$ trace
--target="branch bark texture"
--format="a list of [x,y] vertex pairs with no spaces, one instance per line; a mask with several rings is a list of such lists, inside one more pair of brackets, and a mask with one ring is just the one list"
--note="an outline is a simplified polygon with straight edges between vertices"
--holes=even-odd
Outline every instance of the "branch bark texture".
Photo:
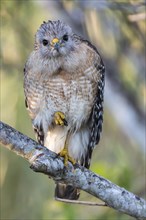
[[70,162],[67,167],[64,167],[63,159],[59,157],[53,152],[52,152],[43,146],[39,145],[38,143],[7,125],[0,121],[0,143],[10,150],[14,151],[15,153],[24,158],[31,164],[31,167],[34,171],[43,173],[53,178],[55,182],[60,181],[58,182],[63,182],[68,184],[72,184],[76,187],[87,192],[92,195],[100,199],[106,203],[106,205],[124,213],[125,213],[138,219],[144,219],[146,216],[146,201],[123,188],[120,187],[108,180],[77,164],[73,166]]

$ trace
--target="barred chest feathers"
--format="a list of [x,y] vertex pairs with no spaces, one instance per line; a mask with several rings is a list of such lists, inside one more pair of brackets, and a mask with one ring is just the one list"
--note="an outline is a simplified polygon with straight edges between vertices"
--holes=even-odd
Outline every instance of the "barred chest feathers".
[[[86,154],[87,148],[89,141],[89,123],[87,127],[89,117],[91,113],[97,88],[97,80],[93,79],[92,75],[93,76],[96,69],[92,61],[94,54],[90,51],[88,51],[88,61],[86,57],[87,52],[85,46],[81,54],[77,56],[74,52],[72,56],[71,55],[64,59],[60,57],[48,60],[49,61],[41,61],[40,57],[36,58],[36,53],[35,56],[35,64],[33,67],[33,75],[31,72],[25,77],[29,77],[29,83],[31,80],[31,87],[26,87],[32,91],[27,91],[27,99],[30,95],[29,108],[29,112],[33,122],[34,126],[42,126],[44,131],[45,137],[45,145],[51,150],[57,153],[63,149],[66,137],[68,130],[72,130],[75,131],[70,139],[69,148],[69,152],[72,157],[76,159],[80,159],[82,157]],[[51,125],[53,120],[54,112],[60,111],[65,114],[68,125],[67,127],[62,127],[58,126],[52,127]],[[30,58],[29,62],[32,63],[31,59],[33,59],[33,54]],[[78,56],[81,59],[77,59]],[[38,73],[35,75],[36,71]],[[76,146],[73,144],[76,143]]]
[[[30,101],[30,116],[32,117],[34,125],[42,123],[45,131],[47,131],[49,126],[52,122],[53,116],[56,111],[62,111],[66,116],[68,123],[68,128],[79,129],[84,121],[85,123],[89,117],[96,93],[97,83],[92,81],[89,75],[93,65],[92,61],[90,67],[88,59],[85,65],[87,51],[83,50],[81,56],[78,56],[74,53],[70,56],[64,59],[60,57],[52,59],[43,62],[39,56],[37,61],[35,55],[35,64],[33,67],[33,75],[27,76],[31,82],[31,87],[29,92],[31,94]],[[30,60],[33,59],[33,54],[29,61],[30,63],[34,63]],[[80,57],[80,61],[76,58]],[[80,62],[84,59],[84,63]],[[40,73],[35,74],[36,71]],[[29,94],[28,95],[27,95],[29,100]],[[89,66],[87,69],[87,65]],[[93,56],[93,54],[90,55]]]

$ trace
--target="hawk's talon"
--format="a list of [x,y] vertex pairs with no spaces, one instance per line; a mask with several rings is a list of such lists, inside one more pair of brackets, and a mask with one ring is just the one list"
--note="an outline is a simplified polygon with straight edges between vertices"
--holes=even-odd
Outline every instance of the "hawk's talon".
[[54,120],[56,125],[59,125],[64,126],[62,125],[67,126],[68,125],[67,121],[66,121],[64,113],[63,113],[59,111],[55,113],[54,116]]
[[59,154],[59,156],[63,157],[64,159],[64,165],[67,166],[69,160],[73,165],[77,162],[73,159],[73,158],[69,156],[68,151],[65,147]]

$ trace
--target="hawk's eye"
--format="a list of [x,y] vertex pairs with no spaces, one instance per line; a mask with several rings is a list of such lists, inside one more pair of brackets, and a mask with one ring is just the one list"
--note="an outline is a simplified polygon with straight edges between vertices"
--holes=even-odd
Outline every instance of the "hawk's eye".
[[66,33],[63,37],[64,42],[65,41],[68,41],[68,35]]
[[44,39],[43,40],[42,42],[44,46],[48,45],[48,40]]

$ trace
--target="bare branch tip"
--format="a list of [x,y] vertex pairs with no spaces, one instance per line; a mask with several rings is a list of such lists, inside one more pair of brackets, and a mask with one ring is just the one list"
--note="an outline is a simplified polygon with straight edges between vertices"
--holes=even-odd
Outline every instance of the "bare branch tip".
[[90,206],[103,206],[107,207],[107,206],[106,202],[105,204],[96,203],[96,202],[85,201],[73,200],[63,199],[56,197],[55,196],[55,200],[61,202],[73,204],[87,205]]

